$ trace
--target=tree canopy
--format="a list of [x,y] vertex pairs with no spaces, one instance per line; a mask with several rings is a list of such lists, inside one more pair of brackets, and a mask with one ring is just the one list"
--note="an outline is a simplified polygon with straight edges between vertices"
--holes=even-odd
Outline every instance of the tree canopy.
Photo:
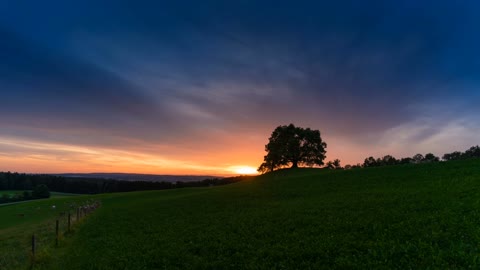
[[264,147],[267,153],[264,157],[264,161],[257,170],[262,173],[263,173],[272,171],[279,168],[290,166],[293,168],[300,166],[324,165],[323,161],[325,157],[326,152],[325,148],[327,147],[326,143],[322,141],[320,131],[307,128],[296,127],[292,124],[288,125],[278,126],[272,133],[268,144]]
[[339,159],[335,159],[335,160],[327,162],[326,166],[325,167],[325,168],[330,169],[342,169],[341,162]]
[[48,198],[50,197],[50,193],[49,189],[46,185],[42,184],[41,185],[37,185],[33,190],[32,193],[32,197],[35,198]]

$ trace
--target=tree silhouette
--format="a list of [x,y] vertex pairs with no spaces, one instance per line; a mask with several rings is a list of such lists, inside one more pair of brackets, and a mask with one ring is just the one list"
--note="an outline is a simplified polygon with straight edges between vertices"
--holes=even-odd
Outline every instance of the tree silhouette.
[[391,155],[387,155],[382,158],[382,165],[387,166],[394,165],[398,164],[398,160],[394,157]]
[[50,193],[49,189],[46,185],[42,184],[37,186],[36,186],[32,192],[32,197],[35,198],[48,198],[50,197]]
[[326,164],[326,168],[329,169],[342,169],[341,164],[340,165],[341,161],[338,159],[333,160],[335,161],[328,161]]
[[438,162],[440,160],[438,156],[437,158],[433,153],[429,153],[425,155],[424,160],[426,162]]
[[398,163],[401,164],[409,164],[413,163],[413,159],[409,157],[405,157],[407,158],[401,158]]
[[378,162],[377,161],[374,157],[370,156],[372,157],[369,157],[364,160],[363,167],[374,167],[379,166]]
[[420,162],[424,161],[424,156],[421,154],[417,154],[413,156],[412,159],[414,163],[422,163]]
[[457,160],[461,159],[463,155],[461,152],[457,151],[454,152],[450,153],[448,153],[444,154],[442,158],[442,159],[446,161]]
[[480,148],[477,144],[477,146],[473,146],[467,150],[466,151],[463,155],[466,158],[480,158]]
[[325,158],[326,150],[326,143],[322,141],[319,130],[313,130],[309,128],[304,129],[290,124],[291,125],[278,126],[272,133],[268,144],[264,147],[267,153],[264,157],[264,161],[257,170],[262,173],[273,171],[278,168],[289,166],[296,168],[301,165],[310,166],[317,165],[322,166]]

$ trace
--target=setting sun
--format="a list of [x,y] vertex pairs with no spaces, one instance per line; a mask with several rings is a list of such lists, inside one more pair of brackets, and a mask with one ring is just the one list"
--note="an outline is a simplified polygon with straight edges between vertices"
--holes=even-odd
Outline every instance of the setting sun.
[[240,167],[235,167],[234,170],[236,173],[244,175],[249,174],[256,174],[257,172],[256,168],[248,166],[238,166]]

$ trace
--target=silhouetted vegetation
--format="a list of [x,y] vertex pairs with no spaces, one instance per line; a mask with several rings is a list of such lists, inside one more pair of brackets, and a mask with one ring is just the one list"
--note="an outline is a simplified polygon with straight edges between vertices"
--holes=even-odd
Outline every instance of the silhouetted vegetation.
[[27,190],[22,193],[13,193],[11,194],[7,193],[3,193],[0,197],[0,203],[9,203],[30,200],[48,198],[50,197],[50,193],[49,188],[45,185],[41,184],[34,187],[33,191],[27,191]]
[[328,161],[326,164],[325,168],[330,169],[343,169],[340,163],[342,162],[338,159],[336,159],[332,161]]
[[448,153],[443,155],[442,159],[446,161],[457,160],[462,159],[462,153],[458,151],[454,151],[456,152]]
[[299,166],[311,166],[316,165],[320,166],[324,164],[323,162],[326,152],[325,148],[327,147],[326,143],[322,141],[319,130],[313,130],[309,128],[304,129],[290,124],[291,125],[278,126],[272,133],[268,144],[264,147],[267,154],[264,158],[264,161],[257,170],[262,173],[274,171],[276,169],[290,166],[295,169]]
[[373,167],[388,166],[406,164],[415,164],[433,162],[438,162],[440,159],[431,153],[426,154],[428,155],[417,154],[410,158],[409,157],[398,159],[390,155],[387,155],[382,158],[378,158],[370,157],[366,158],[363,164],[363,167]]
[[428,162],[436,162],[440,161],[440,158],[435,156],[435,155],[431,153],[427,153],[429,154],[426,154],[423,160],[423,161]]
[[480,148],[477,144],[477,146],[473,146],[464,152],[459,152],[457,151],[450,153],[445,154],[445,155],[441,158],[446,161],[454,160],[458,160],[474,158],[480,158]]
[[[249,176],[241,176],[225,178],[220,178],[206,179],[201,181],[189,182],[159,182],[137,181],[122,181],[111,179],[79,178],[72,178],[50,175],[39,175],[23,174],[7,172],[0,172],[0,190],[26,190],[25,197],[40,198],[47,197],[47,190],[58,192],[82,194],[92,194],[116,192],[142,191],[147,190],[156,190],[191,187],[202,187],[222,185],[238,182],[250,178]],[[30,194],[28,190],[34,190]]]
[[33,198],[49,198],[50,196],[50,192],[48,187],[44,184],[39,184],[41,185],[37,185],[33,190],[31,194]]
[[[427,153],[425,156],[419,153],[411,157],[397,159],[390,155],[385,156],[382,158],[367,157],[361,167],[374,167],[394,165],[411,164],[428,163],[435,162],[439,162],[442,160],[440,158],[431,153]],[[442,158],[443,161],[461,160],[466,159],[476,158],[480,158],[480,146],[474,146],[463,152],[455,151],[455,152],[444,154]],[[353,168],[353,166],[348,165],[344,168]]]
[[[326,157],[326,143],[322,141],[319,130],[305,129],[291,125],[278,126],[272,133],[269,139],[269,143],[264,147],[267,153],[264,157],[264,161],[257,170],[261,173],[271,172],[277,169],[287,167],[296,168],[300,166],[320,166],[324,165],[323,161]],[[411,157],[406,157],[398,159],[391,155],[386,155],[382,157],[378,158],[371,156],[366,158],[362,164],[340,166],[340,159],[327,162],[323,168],[328,169],[351,169],[399,165],[427,163],[467,159],[476,158],[480,158],[480,147],[477,145],[470,148],[464,152],[457,151],[443,155],[442,159],[436,156],[432,153],[423,154],[419,153]]]

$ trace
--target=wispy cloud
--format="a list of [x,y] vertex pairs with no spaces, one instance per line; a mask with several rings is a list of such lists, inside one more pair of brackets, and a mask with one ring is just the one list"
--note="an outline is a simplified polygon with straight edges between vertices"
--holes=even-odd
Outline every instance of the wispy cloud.
[[[135,6],[129,1],[102,2],[86,1],[64,4],[46,2],[22,6],[18,3],[0,4],[0,101],[0,137],[10,140],[0,144],[3,163],[25,171],[35,161],[43,164],[37,170],[135,170],[146,171],[201,170],[220,171],[242,164],[255,167],[261,160],[266,139],[277,125],[290,123],[320,129],[329,145],[327,155],[350,163],[360,161],[369,153],[403,155],[416,151],[442,152],[469,144],[477,144],[475,136],[467,135],[479,130],[471,123],[478,119],[478,48],[480,44],[477,32],[479,4],[474,2],[450,3],[444,1],[415,3],[392,1],[366,3],[355,1],[336,3],[301,1],[295,4],[280,2],[273,6],[265,2],[187,1],[188,5],[172,2],[153,2]],[[13,156],[29,158],[23,166]]]

